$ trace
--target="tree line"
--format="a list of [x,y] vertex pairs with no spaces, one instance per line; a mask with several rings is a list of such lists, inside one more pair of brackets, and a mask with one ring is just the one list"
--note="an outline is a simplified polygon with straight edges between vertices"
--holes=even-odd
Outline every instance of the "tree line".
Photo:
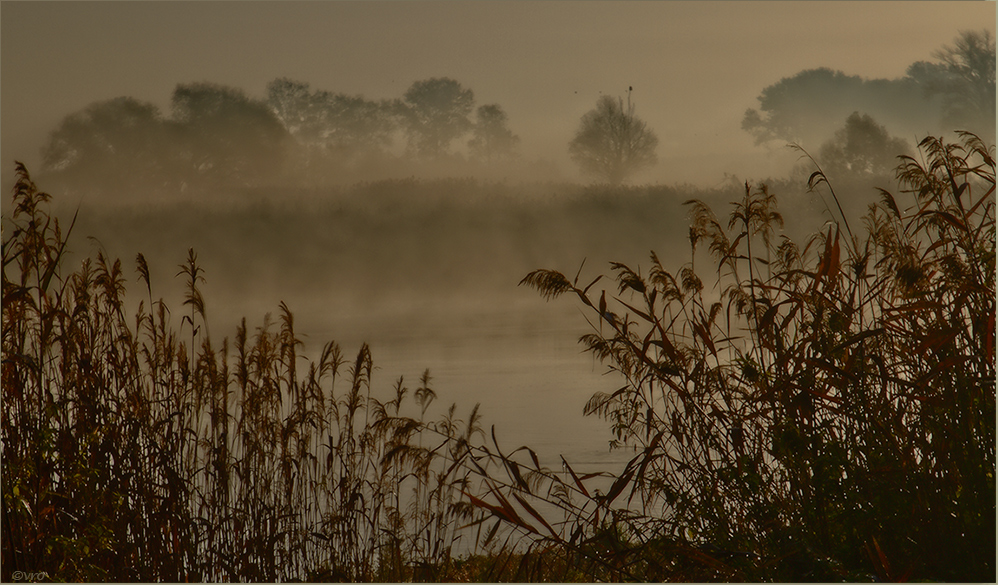
[[[450,173],[463,168],[468,174],[517,161],[520,138],[512,131],[508,114],[500,104],[476,105],[474,92],[451,78],[437,77],[414,82],[401,97],[381,100],[317,89],[302,81],[279,77],[267,85],[265,99],[251,98],[241,89],[205,82],[176,85],[166,114],[153,104],[126,96],[99,102],[67,116],[51,134],[43,150],[43,175],[57,186],[122,191],[178,191],[289,184],[312,186],[385,176],[385,169],[405,170],[407,176],[433,165]],[[961,32],[953,44],[932,53],[937,62],[916,61],[900,79],[865,79],[826,68],[808,69],[762,89],[758,109],[747,109],[741,125],[760,144],[773,141],[796,142],[812,149],[825,170],[840,176],[870,176],[891,171],[896,153],[912,153],[911,147],[887,128],[920,136],[961,128],[974,130],[992,140],[995,123],[995,41],[989,30]],[[658,136],[637,114],[630,87],[625,98],[602,95],[593,109],[582,116],[567,150],[583,175],[600,183],[619,184],[657,163]]]
[[757,144],[773,141],[795,141],[816,145],[827,139],[854,110],[869,116],[897,131],[918,133],[922,137],[929,133],[952,132],[954,128],[972,129],[987,140],[993,140],[995,127],[995,39],[989,30],[961,31],[952,43],[933,52],[934,62],[918,61],[908,67],[904,76],[894,79],[868,79],[823,67],[803,70],[765,88],[758,97],[759,107],[746,109],[741,127],[753,136]]
[[[164,188],[184,190],[197,187],[252,186],[270,183],[290,174],[320,180],[330,175],[402,157],[420,161],[451,159],[462,156],[487,164],[514,157],[519,138],[510,131],[508,116],[498,103],[476,106],[473,91],[448,78],[433,78],[414,82],[401,98],[384,100],[314,89],[308,83],[279,77],[267,85],[266,99],[251,98],[241,89],[208,82],[177,84],[172,96],[167,115],[153,104],[126,96],[98,102],[66,117],[50,136],[43,150],[44,171],[73,184],[95,185],[112,176],[120,187]],[[454,147],[465,138],[463,149]]]

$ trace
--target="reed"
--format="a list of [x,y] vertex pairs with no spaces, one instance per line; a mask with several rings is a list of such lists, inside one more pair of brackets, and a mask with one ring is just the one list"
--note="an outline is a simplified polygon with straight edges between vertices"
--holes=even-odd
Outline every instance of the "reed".
[[[557,470],[546,467],[531,447],[506,445],[495,428],[486,434],[476,405],[463,420],[456,404],[439,411],[429,370],[412,390],[402,376],[386,387],[377,378],[372,349],[365,344],[353,356],[331,341],[309,359],[286,303],[251,329],[245,320],[219,344],[209,334],[203,270],[193,249],[178,270],[185,289],[178,322],[152,282],[146,257],[137,255],[138,308],[128,316],[126,269],[102,253],[65,269],[66,234],[48,210],[49,200],[19,164],[10,217],[3,218],[2,574],[47,572],[54,579],[120,581],[671,581],[911,579],[989,581],[995,577],[995,281],[995,166],[993,149],[965,132],[956,144],[929,137],[920,144],[922,158],[900,157],[898,195],[882,189],[859,229],[843,235],[834,221],[800,244],[781,233],[782,219],[772,189],[745,184],[725,223],[701,200],[688,201],[690,260],[672,271],[653,252],[646,268],[611,262],[611,275],[571,279],[554,270],[534,270],[521,281],[549,299],[569,294],[582,306],[592,330],[579,341],[617,375],[620,389],[590,397],[584,412],[608,421],[611,446],[635,453],[620,472],[580,473],[564,458]],[[808,179],[811,188],[831,184],[820,168]]]
[[155,298],[146,257],[136,256],[137,277],[146,290],[132,319],[125,315],[127,280],[122,264],[98,254],[67,275],[61,266],[68,236],[47,210],[49,196],[38,189],[23,166],[18,164],[11,217],[5,219],[3,249],[3,579],[10,580],[15,571],[42,573],[59,580],[146,581],[433,580],[447,567],[466,526],[482,515],[463,495],[470,474],[468,456],[481,440],[477,405],[464,423],[453,405],[439,421],[432,420],[430,375],[427,371],[413,394],[399,378],[388,401],[381,402],[373,380],[374,359],[367,344],[349,361],[337,343],[327,343],[313,362],[303,358],[292,311],[282,302],[276,323],[269,315],[252,331],[243,319],[233,338],[216,345],[209,334],[206,303],[199,289],[205,277],[193,249],[178,271],[186,286],[179,328],[165,300]]
[[[597,287],[602,275],[586,285],[549,269],[533,271],[521,281],[548,297],[572,295],[588,313],[593,332],[580,341],[622,378],[619,391],[592,396],[585,412],[606,418],[614,433],[613,445],[635,448],[637,454],[602,494],[586,486],[597,479],[530,468],[545,479],[541,491],[517,481],[492,486],[491,502],[479,505],[539,541],[590,563],[593,578],[653,580],[823,580],[911,579],[989,581],[995,577],[995,392],[995,167],[993,150],[972,134],[961,133],[957,144],[930,137],[920,142],[922,160],[902,155],[897,176],[906,207],[887,189],[865,217],[866,233],[843,238],[835,221],[801,245],[777,233],[782,221],[768,187],[745,185],[744,198],[735,202],[726,229],[707,204],[689,200],[691,261],[670,273],[653,253],[646,274],[620,263],[611,264],[617,291]],[[505,503],[551,499],[555,493],[568,521],[553,529],[538,516],[534,528]],[[809,181],[812,187],[829,181],[819,168]],[[713,276],[702,278],[703,245]]]

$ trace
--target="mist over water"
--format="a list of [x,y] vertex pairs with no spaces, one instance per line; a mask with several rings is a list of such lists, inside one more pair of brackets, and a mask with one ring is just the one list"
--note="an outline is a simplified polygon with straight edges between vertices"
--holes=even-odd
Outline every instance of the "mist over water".
[[[619,261],[641,270],[653,250],[671,272],[690,260],[685,200],[704,199],[725,225],[731,202],[765,182],[776,195],[786,221],[782,234],[801,244],[827,220],[857,225],[880,187],[890,188],[897,155],[913,153],[912,137],[970,127],[993,141],[994,97],[993,65],[993,34],[986,30],[960,33],[953,43],[933,52],[933,62],[913,60],[902,77],[866,78],[815,64],[790,76],[760,78],[758,100],[744,104],[741,134],[795,162],[769,178],[703,177],[697,184],[621,186],[656,176],[685,176],[681,165],[690,152],[659,122],[663,104],[645,100],[644,86],[599,95],[596,108],[583,116],[570,150],[592,185],[565,182],[573,173],[551,161],[565,158],[522,153],[520,148],[537,137],[499,103],[489,103],[461,80],[441,76],[419,79],[392,97],[370,98],[347,87],[329,88],[281,76],[266,84],[264,98],[246,89],[209,81],[177,83],[166,109],[129,95],[98,101],[65,115],[45,141],[38,182],[53,193],[64,218],[80,210],[71,251],[79,258],[97,249],[125,261],[125,274],[139,251],[149,260],[154,298],[164,297],[179,322],[184,295],[177,268],[193,248],[208,280],[202,285],[212,339],[231,338],[242,317],[251,332],[284,303],[294,313],[305,356],[314,358],[328,340],[338,341],[347,357],[368,342],[375,358],[375,386],[385,397],[400,376],[413,388],[427,368],[438,396],[436,413],[456,402],[460,414],[480,402],[484,419],[509,446],[530,445],[550,464],[563,454],[579,462],[606,462],[627,454],[608,454],[609,423],[581,416],[586,401],[595,391],[612,392],[623,382],[583,351],[576,340],[591,329],[574,299],[547,301],[518,283],[530,271],[547,267],[589,282]],[[611,169],[601,149],[599,116],[619,116],[647,148]],[[841,199],[833,205],[826,185],[807,191],[808,178],[820,163]],[[797,141],[807,152],[782,147]],[[614,292],[611,278],[600,286]]]
[[531,270],[550,267],[587,281],[608,272],[611,259],[644,264],[653,247],[673,270],[686,261],[688,247],[683,198],[691,194],[670,188],[587,188],[564,185],[506,185],[468,180],[462,181],[384,182],[297,200],[279,193],[242,205],[186,204],[166,207],[88,208],[81,212],[70,246],[77,259],[96,246],[110,257],[122,257],[134,301],[144,297],[130,262],[139,251],[149,262],[154,299],[162,295],[177,322],[184,313],[182,283],[175,275],[190,246],[196,251],[206,279],[201,287],[213,341],[232,336],[243,316],[251,334],[268,314],[275,324],[282,300],[295,315],[295,331],[305,344],[301,354],[314,360],[326,341],[337,341],[348,358],[367,342],[375,360],[373,395],[385,399],[399,376],[413,389],[426,368],[438,397],[429,414],[440,413],[454,402],[460,418],[479,402],[485,430],[494,425],[503,449],[530,446],[547,466],[558,467],[561,454],[585,471],[628,459],[633,453],[609,450],[610,433],[607,421],[582,415],[586,402],[595,391],[614,392],[623,382],[578,345],[578,337],[592,331],[574,298],[547,300],[518,282]]
[[[202,287],[212,339],[231,338],[243,317],[251,333],[284,303],[294,314],[306,357],[315,358],[326,341],[338,341],[347,357],[368,342],[376,359],[375,393],[386,398],[400,376],[412,388],[428,368],[438,400],[430,415],[456,403],[459,416],[481,402],[484,420],[511,449],[528,444],[551,466],[563,455],[585,465],[625,460],[627,452],[608,453],[610,423],[581,415],[594,392],[614,392],[623,382],[582,351],[577,339],[592,329],[571,297],[548,302],[517,283],[532,269],[555,269],[586,284],[620,261],[641,271],[653,250],[671,273],[690,261],[686,201],[701,198],[725,225],[731,202],[764,184],[776,195],[785,222],[780,233],[801,245],[828,220],[856,226],[881,187],[891,189],[898,154],[912,154],[912,145],[877,120],[927,132],[954,120],[976,125],[994,115],[956,99],[959,83],[921,95],[917,90],[947,76],[943,66],[921,63],[903,80],[864,80],[823,69],[806,71],[766,88],[741,125],[760,142],[791,141],[802,134],[821,147],[795,151],[798,161],[781,176],[747,181],[729,174],[711,187],[565,183],[553,168],[518,155],[507,115],[498,104],[480,107],[472,124],[473,92],[450,78],[434,78],[415,83],[398,101],[379,101],[319,90],[282,77],[268,85],[269,99],[260,101],[235,88],[207,83],[177,85],[168,117],[153,105],[126,98],[97,103],[67,117],[49,138],[40,183],[50,183],[63,217],[80,211],[72,249],[82,257],[95,248],[129,263],[140,251],[149,262],[154,298],[164,297],[178,321],[184,292],[176,269],[192,248],[207,278]],[[884,114],[887,100],[904,94],[909,112],[901,121]],[[836,201],[827,185],[806,188],[819,164],[836,190]],[[623,115],[624,100],[601,99],[607,116]],[[843,103],[811,99],[821,87],[845,96]],[[619,168],[596,172],[615,184],[630,176]],[[611,276],[597,288],[614,292]],[[986,35],[968,38],[979,44],[994,41]],[[629,88],[626,116],[635,116]],[[656,160],[644,152],[643,165]]]
[[[212,339],[231,338],[243,317],[251,333],[284,303],[294,314],[306,357],[315,358],[327,340],[338,342],[348,357],[367,342],[376,361],[375,394],[385,399],[400,376],[412,388],[427,369],[438,397],[430,416],[456,403],[458,417],[480,402],[485,423],[507,447],[530,446],[551,466],[563,455],[585,466],[624,461],[627,452],[609,453],[610,422],[581,416],[587,400],[596,392],[613,393],[623,382],[582,350],[577,338],[592,331],[574,298],[546,301],[517,283],[532,269],[554,269],[588,284],[618,261],[640,270],[653,250],[671,273],[690,261],[686,200],[703,199],[726,225],[731,202],[766,183],[787,221],[777,235],[802,244],[826,221],[857,225],[880,187],[892,189],[897,156],[912,153],[912,144],[878,121],[923,134],[954,122],[986,127],[995,115],[960,97],[968,87],[980,102],[994,86],[952,73],[960,61],[994,54],[993,39],[987,32],[960,38],[970,44],[944,64],[915,63],[905,79],[866,80],[825,69],[810,69],[765,88],[759,98],[760,109],[748,109],[741,126],[760,143],[808,137],[795,165],[781,177],[746,181],[729,174],[711,187],[619,184],[655,161],[656,137],[636,115],[629,87],[626,101],[605,96],[580,127],[572,152],[597,149],[577,159],[581,166],[607,160],[582,130],[599,132],[596,115],[618,116],[643,136],[649,148],[632,167],[589,167],[588,172],[613,184],[571,184],[543,161],[520,157],[507,113],[497,103],[475,108],[474,92],[449,77],[416,81],[400,99],[379,101],[322,90],[283,77],[269,84],[266,101],[235,88],[209,83],[179,84],[167,116],[151,104],[125,97],[98,103],[66,117],[47,142],[40,183],[51,182],[64,218],[80,210],[73,249],[82,257],[95,248],[129,263],[140,251],[149,262],[154,298],[164,297],[179,321],[184,296],[176,268],[193,248],[207,279],[202,287]],[[838,193],[835,202],[827,185],[806,188],[819,164]],[[884,104],[904,95],[906,113],[898,119]],[[833,103],[814,94],[828,91],[843,98]],[[614,293],[611,276],[598,287]]]
[[[968,574],[946,566],[980,548],[990,569],[988,516],[973,507],[993,503],[993,473],[977,459],[987,451],[989,392],[994,313],[988,294],[986,230],[993,230],[995,110],[994,3],[493,2],[11,3],[2,6],[4,284],[4,443],[17,471],[5,475],[4,572],[75,566],[61,580],[198,580],[193,578],[344,580],[559,580],[695,580],[699,575],[863,579],[901,580],[923,576],[905,565],[934,556],[930,580]],[[937,137],[969,149],[940,164]],[[460,556],[482,552],[492,567],[468,573]],[[515,576],[496,565],[525,550]]]
[[[619,465],[634,455],[628,449],[609,452],[610,422],[582,415],[586,402],[596,391],[613,393],[624,381],[584,351],[577,339],[593,330],[573,296],[546,301],[534,290],[517,284],[529,271],[549,267],[587,284],[599,275],[607,276],[598,287],[615,293],[609,262],[623,262],[639,270],[648,266],[652,250],[673,273],[690,260],[686,200],[699,197],[712,205],[723,223],[730,203],[744,193],[745,185],[732,181],[713,190],[658,186],[616,188],[548,183],[509,183],[470,179],[394,180],[359,184],[348,188],[304,191],[267,189],[245,192],[240,201],[202,199],[171,204],[110,206],[83,203],[70,245],[71,263],[99,248],[110,258],[121,258],[134,304],[145,297],[133,266],[135,254],[141,252],[149,264],[153,298],[164,298],[177,324],[184,313],[182,279],[176,276],[189,247],[195,250],[206,279],[201,286],[212,340],[232,339],[242,317],[250,334],[263,325],[266,313],[276,328],[282,301],[292,311],[304,358],[316,359],[326,341],[337,341],[348,360],[367,342],[374,357],[373,396],[387,400],[399,376],[413,389],[427,368],[437,399],[427,414],[439,417],[453,402],[461,419],[479,402],[486,432],[493,426],[504,450],[529,445],[547,466],[558,467],[562,455],[584,472]],[[769,181],[788,220],[783,233],[801,242],[830,217],[820,194],[807,194],[799,179]],[[862,212],[876,194],[871,183],[849,190],[863,195],[847,202],[853,212]],[[71,201],[57,199],[63,218],[76,211]]]

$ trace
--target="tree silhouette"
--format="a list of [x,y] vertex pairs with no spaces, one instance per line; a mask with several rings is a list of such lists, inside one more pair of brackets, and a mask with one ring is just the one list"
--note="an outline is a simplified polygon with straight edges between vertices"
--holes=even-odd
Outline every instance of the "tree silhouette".
[[871,116],[855,112],[847,118],[844,126],[836,132],[834,138],[822,145],[819,155],[824,171],[834,176],[847,174],[858,175],[886,175],[892,172],[897,165],[897,155],[911,155],[911,149],[905,140],[891,136],[885,127],[877,123]]
[[322,141],[323,128],[326,122],[325,113],[317,102],[316,95],[310,88],[308,82],[301,82],[285,78],[280,78],[272,81],[267,85],[267,102],[277,118],[291,135],[300,142],[307,144]]
[[389,101],[375,102],[358,95],[354,96],[311,89],[308,83],[279,77],[267,85],[267,104],[294,141],[290,148],[292,153],[287,170],[307,184],[320,184],[340,179],[373,160],[378,160],[386,155],[397,126],[393,108]]
[[43,172],[58,183],[86,189],[102,188],[111,183],[117,188],[153,187],[168,182],[171,166],[174,162],[173,133],[155,105],[127,97],[118,98],[94,103],[82,110],[66,116],[50,135],[42,150]]
[[989,30],[974,32],[962,32],[951,46],[945,46],[932,54],[938,62],[918,61],[909,66],[904,77],[893,79],[868,79],[823,67],[801,71],[764,88],[758,97],[759,109],[749,108],[743,116],[742,128],[754,136],[757,145],[772,140],[799,142],[804,145],[819,144],[827,140],[840,125],[842,119],[855,110],[867,113],[899,135],[923,136],[962,129],[975,131],[985,138],[993,140],[995,125],[995,42]]
[[471,129],[472,124],[468,117],[474,105],[474,96],[472,90],[463,88],[459,82],[449,78],[431,78],[413,83],[398,104],[398,110],[402,118],[409,140],[409,149],[414,154],[428,158],[434,158],[446,154],[451,143]]
[[220,181],[230,185],[252,185],[276,176],[281,169],[286,152],[288,133],[265,102],[249,98],[242,90],[210,83],[178,84],[171,99],[172,117],[182,140],[183,158],[187,164],[188,178],[195,182],[216,183]]
[[600,97],[595,108],[582,116],[579,127],[569,146],[569,153],[584,174],[615,185],[619,184],[634,172],[652,165],[656,162],[655,150],[659,139],[646,124],[634,115],[634,105],[631,101],[629,88],[626,109],[622,98],[615,99],[609,96]]
[[508,127],[508,117],[504,110],[498,104],[482,105],[476,111],[476,122],[473,128],[473,136],[469,143],[469,148],[474,155],[487,162],[512,155],[520,140]]
[[996,75],[996,57],[995,40],[990,31],[985,29],[980,31],[963,31],[955,40],[953,46],[945,46],[932,54],[940,63],[917,62],[908,68],[908,75],[919,80],[927,96],[940,96],[943,101],[943,121],[952,128],[970,129],[984,133],[993,140],[995,127]]
[[743,116],[742,128],[753,136],[757,145],[774,139],[783,142],[795,141],[805,145],[819,144],[829,139],[840,126],[843,119],[858,110],[869,114],[896,131],[901,127],[921,135],[939,130],[939,100],[928,98],[923,94],[918,81],[909,76],[897,79],[868,79],[823,67],[804,70],[764,88],[758,97],[759,109],[749,108]]
[[359,152],[382,149],[390,143],[394,125],[387,113],[388,108],[384,104],[368,100],[363,97],[310,89],[309,84],[280,77],[268,84],[268,103],[277,117],[295,140],[306,147],[338,152],[341,156],[348,156]]

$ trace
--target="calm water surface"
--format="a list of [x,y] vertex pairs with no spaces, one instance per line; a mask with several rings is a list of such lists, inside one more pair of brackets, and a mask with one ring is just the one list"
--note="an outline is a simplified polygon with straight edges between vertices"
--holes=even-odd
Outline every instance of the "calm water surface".
[[335,339],[351,359],[364,341],[370,345],[375,365],[372,392],[382,400],[390,397],[394,383],[402,375],[410,391],[419,386],[419,377],[428,367],[437,399],[431,411],[439,415],[452,403],[457,403],[457,417],[465,421],[475,403],[481,403],[482,425],[487,434],[494,424],[501,449],[507,453],[524,444],[535,451],[543,464],[559,470],[561,454],[576,468],[594,471],[633,458],[633,452],[609,451],[610,425],[599,418],[583,416],[583,408],[594,391],[612,392],[622,385],[621,379],[583,350],[576,340],[590,329],[577,307],[567,298],[545,303],[532,290],[499,301],[491,300],[424,298],[400,302],[396,299],[354,310],[322,313],[313,308],[302,313],[314,316],[309,324],[296,324],[297,330],[306,332],[306,345],[317,351],[326,340]]

